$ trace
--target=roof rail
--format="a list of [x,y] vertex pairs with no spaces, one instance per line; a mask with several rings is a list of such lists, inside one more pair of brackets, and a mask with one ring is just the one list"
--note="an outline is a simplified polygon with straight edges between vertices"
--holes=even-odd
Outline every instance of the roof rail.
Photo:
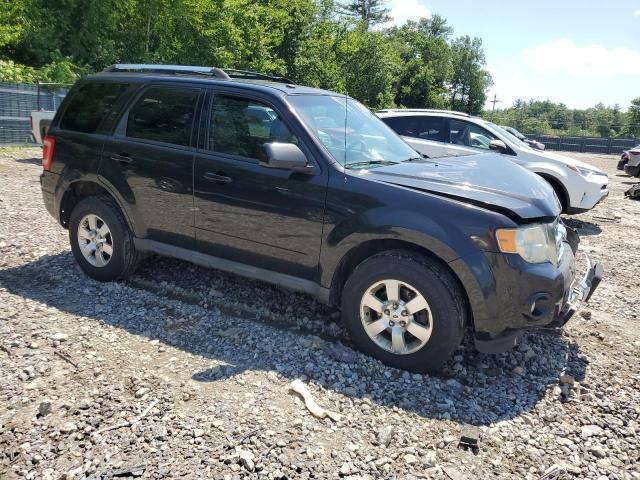
[[106,68],[104,72],[131,72],[152,73],[175,74],[191,74],[208,75],[217,78],[227,80],[234,78],[241,78],[265,80],[293,84],[290,79],[280,76],[274,76],[261,73],[236,69],[228,69],[224,70],[216,67],[200,66],[166,65],[154,64],[115,64]]
[[385,113],[396,112],[400,113],[404,112],[435,113],[439,113],[455,115],[466,117],[472,117],[469,114],[462,112],[448,110],[434,109],[405,108],[401,109],[386,109],[378,110],[378,113]]
[[216,67],[198,66],[169,65],[149,64],[115,64],[108,67],[103,71],[108,72],[135,72],[158,73],[168,74],[173,73],[209,75],[216,78],[228,80],[232,78],[221,69]]
[[232,78],[246,78],[264,80],[268,80],[285,83],[292,84],[296,83],[285,77],[269,75],[257,72],[235,69],[225,69],[224,71]]

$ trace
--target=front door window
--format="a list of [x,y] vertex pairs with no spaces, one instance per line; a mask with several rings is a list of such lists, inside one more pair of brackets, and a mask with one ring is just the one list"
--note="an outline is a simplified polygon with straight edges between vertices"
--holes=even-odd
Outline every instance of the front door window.
[[476,148],[486,150],[490,150],[490,142],[498,138],[485,129],[472,123],[455,119],[451,119],[449,123],[449,143],[457,145]]

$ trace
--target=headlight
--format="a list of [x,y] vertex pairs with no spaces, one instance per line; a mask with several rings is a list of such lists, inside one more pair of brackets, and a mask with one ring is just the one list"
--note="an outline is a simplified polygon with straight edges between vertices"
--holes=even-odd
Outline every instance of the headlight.
[[597,175],[606,176],[606,173],[598,170],[595,170],[577,166],[575,165],[568,165],[568,168],[578,173],[582,176],[586,178],[590,177],[592,175]]
[[556,222],[548,224],[534,224],[512,229],[500,229],[496,231],[496,237],[499,249],[503,253],[519,254],[525,261],[531,263],[541,263],[550,262],[557,266],[561,252],[566,231],[562,225],[561,229],[557,220]]
[[597,174],[597,172],[589,169],[587,169],[580,167],[576,167],[578,172],[584,177],[586,178],[594,174]]

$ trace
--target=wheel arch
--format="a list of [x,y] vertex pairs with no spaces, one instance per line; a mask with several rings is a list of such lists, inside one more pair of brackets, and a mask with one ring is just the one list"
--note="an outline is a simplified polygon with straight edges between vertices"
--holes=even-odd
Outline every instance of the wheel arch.
[[117,198],[108,191],[104,186],[97,182],[90,180],[79,180],[69,184],[65,190],[60,202],[60,223],[64,228],[68,228],[72,212],[75,207],[82,199],[93,196],[100,196],[102,195],[110,197],[120,209],[129,227],[133,231],[131,222],[126,212]]
[[352,248],[342,257],[332,277],[330,292],[330,303],[333,305],[340,305],[342,292],[346,281],[357,266],[367,259],[373,256],[387,251],[396,250],[402,250],[421,255],[431,260],[436,262],[449,273],[457,285],[463,297],[467,314],[467,318],[465,318],[465,325],[471,325],[471,309],[468,294],[462,282],[454,270],[449,266],[447,262],[430,250],[420,245],[403,240],[393,239],[374,239],[363,242]]

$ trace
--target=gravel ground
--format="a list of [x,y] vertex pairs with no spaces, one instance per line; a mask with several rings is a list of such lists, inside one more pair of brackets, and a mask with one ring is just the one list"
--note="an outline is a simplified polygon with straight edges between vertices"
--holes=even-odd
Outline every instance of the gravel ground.
[[[640,374],[638,369],[640,298],[640,203],[622,198],[631,179],[615,173],[615,156],[579,156],[611,174],[611,195],[593,211],[567,220],[580,233],[583,248],[604,265],[606,278],[587,309],[575,317],[562,334],[531,333],[517,350],[498,356],[483,356],[467,345],[459,350],[440,376],[414,375],[389,368],[350,349],[337,312],[301,295],[171,259],[149,258],[130,281],[103,285],[82,274],[69,251],[67,233],[44,211],[38,185],[40,149],[1,149],[0,158],[0,478],[56,479],[60,478],[373,479],[553,479],[557,478],[640,479]],[[314,418],[288,385],[300,378],[321,406],[341,415],[338,420]],[[461,432],[479,433],[478,448],[459,448]]]

